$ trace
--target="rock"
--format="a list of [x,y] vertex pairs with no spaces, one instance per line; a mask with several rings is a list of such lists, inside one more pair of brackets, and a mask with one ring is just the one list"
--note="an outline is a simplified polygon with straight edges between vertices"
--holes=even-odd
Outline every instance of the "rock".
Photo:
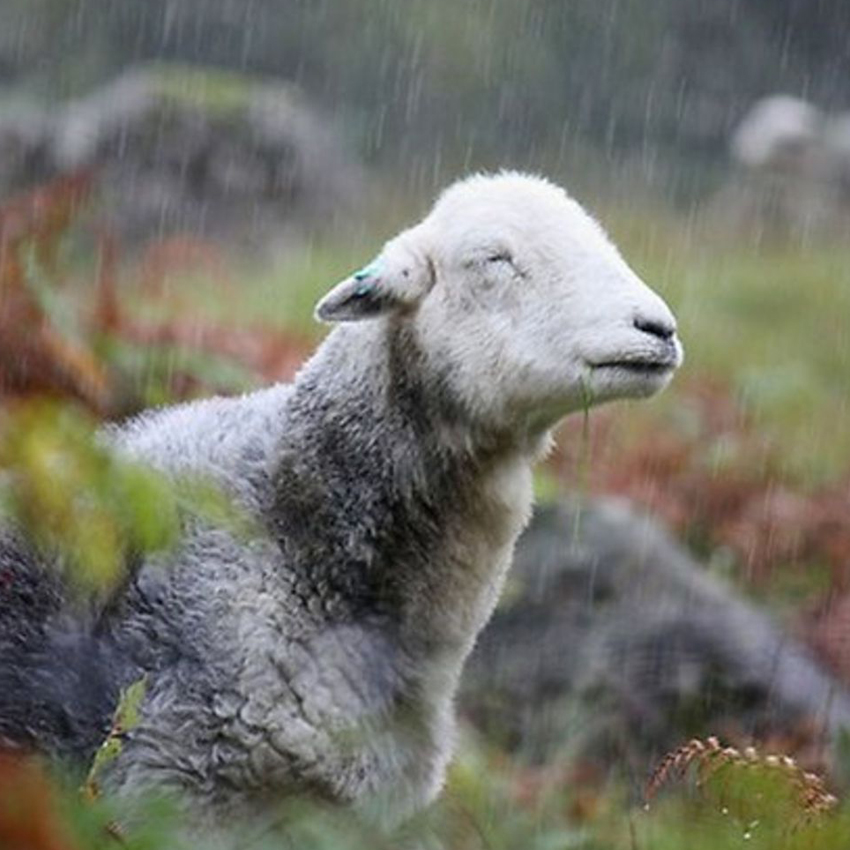
[[466,671],[460,705],[483,731],[538,761],[566,752],[607,763],[613,758],[643,774],[654,759],[694,736],[716,734],[738,740],[780,735],[829,738],[842,726],[850,726],[850,695],[802,645],[753,604],[704,569],[652,520],[635,514],[622,501],[606,500],[582,505],[571,503],[539,510],[519,543],[512,579],[503,602],[479,642]]
[[799,159],[805,156],[808,149],[817,144],[824,118],[820,110],[812,104],[795,97],[784,95],[775,95],[758,100],[744,117],[733,133],[730,142],[731,152],[736,161],[749,168],[759,168],[794,169],[799,168]]
[[351,208],[359,183],[359,169],[345,152],[332,126],[310,107],[294,86],[214,70],[155,65],[133,69],[86,97],[65,104],[53,114],[30,109],[25,121],[0,111],[0,151],[14,146],[16,167],[0,173],[0,191],[8,192],[68,172],[91,169],[97,176],[97,187],[106,220],[123,242],[133,244],[179,233],[232,242],[253,249],[267,245],[292,226],[340,219]]
[[4,104],[0,111],[0,191],[5,193],[12,192],[24,187],[28,178],[35,174],[48,174],[51,169],[48,147],[50,124],[47,113],[30,104],[15,103]]

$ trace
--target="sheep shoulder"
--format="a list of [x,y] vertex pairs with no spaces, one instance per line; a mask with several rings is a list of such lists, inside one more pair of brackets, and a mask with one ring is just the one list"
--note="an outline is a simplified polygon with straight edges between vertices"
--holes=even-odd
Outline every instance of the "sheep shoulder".
[[286,427],[286,406],[292,387],[287,384],[279,384],[268,388],[239,396],[209,398],[146,412],[122,425],[106,430],[107,441],[123,456],[138,461],[174,476],[187,475],[205,477],[226,488],[230,495],[256,499],[257,489],[268,483],[275,458],[274,452]]

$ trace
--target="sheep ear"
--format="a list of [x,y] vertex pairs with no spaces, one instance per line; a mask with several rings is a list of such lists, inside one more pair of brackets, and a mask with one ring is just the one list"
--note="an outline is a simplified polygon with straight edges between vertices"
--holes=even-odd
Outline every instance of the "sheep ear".
[[318,320],[326,322],[356,321],[375,317],[414,306],[429,290],[433,283],[433,267],[426,257],[416,255],[410,250],[388,248],[376,260],[336,285],[316,306],[315,316]]

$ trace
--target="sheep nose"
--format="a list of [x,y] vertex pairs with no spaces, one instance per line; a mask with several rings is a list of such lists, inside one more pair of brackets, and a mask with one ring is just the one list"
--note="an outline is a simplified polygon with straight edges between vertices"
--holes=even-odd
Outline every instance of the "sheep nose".
[[662,340],[670,340],[676,333],[676,325],[666,320],[651,319],[639,316],[634,319],[633,323],[635,328],[643,332],[661,339]]

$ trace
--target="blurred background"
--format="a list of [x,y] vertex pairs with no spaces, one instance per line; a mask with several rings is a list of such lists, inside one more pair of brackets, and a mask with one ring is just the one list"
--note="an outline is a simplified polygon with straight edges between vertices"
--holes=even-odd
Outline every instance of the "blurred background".
[[[49,484],[73,519],[75,492],[102,486],[79,456],[79,433],[147,406],[289,379],[324,332],[310,317],[318,295],[378,252],[383,241],[423,214],[442,185],[473,170],[515,168],[536,171],[565,186],[603,221],[632,266],[670,302],[679,319],[688,361],[671,389],[651,404],[611,406],[567,425],[536,481],[541,509],[521,545],[514,580],[470,667],[462,703],[468,737],[436,827],[448,847],[679,847],[699,820],[705,847],[784,846],[785,834],[751,826],[812,815],[806,799],[740,787],[728,775],[708,799],[693,784],[651,816],[638,805],[654,764],[693,737],[793,755],[840,790],[850,776],[850,758],[840,728],[850,724],[850,123],[850,4],[837,0],[146,0],[0,0],[0,470],[38,482],[44,451],[76,457],[72,473]],[[109,547],[73,537],[79,557],[109,570]],[[6,500],[20,515],[39,516],[38,487]],[[719,764],[710,746],[682,753],[676,767]],[[801,846],[836,848],[850,843],[844,810],[838,831]]]

